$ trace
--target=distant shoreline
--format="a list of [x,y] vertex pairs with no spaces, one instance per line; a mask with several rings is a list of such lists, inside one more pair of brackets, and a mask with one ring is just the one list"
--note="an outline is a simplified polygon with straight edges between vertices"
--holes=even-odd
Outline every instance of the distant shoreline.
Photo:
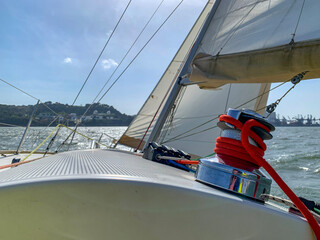
[[97,103],[92,105],[88,104],[84,106],[80,106],[48,102],[43,103],[45,104],[33,105],[24,105],[20,106],[0,104],[0,127],[2,126],[9,127],[9,125],[22,127],[27,125],[35,109],[31,126],[38,127],[53,125],[57,125],[62,123],[71,127],[76,125],[76,123],[81,123],[81,125],[90,127],[97,126],[128,126],[132,121],[134,117],[120,112],[112,106],[105,104],[99,104]]
[[[84,127],[127,127],[130,125],[82,125],[78,126],[79,128]],[[19,128],[24,128],[27,126],[10,126],[0,125],[0,129],[2,127],[7,127],[16,128],[21,127]],[[47,125],[32,125],[29,127],[47,127]],[[68,127],[75,127],[75,125],[68,125]],[[56,127],[56,125],[51,125],[53,126],[49,126],[52,127]]]
[[273,125],[276,127],[320,127],[320,125]]

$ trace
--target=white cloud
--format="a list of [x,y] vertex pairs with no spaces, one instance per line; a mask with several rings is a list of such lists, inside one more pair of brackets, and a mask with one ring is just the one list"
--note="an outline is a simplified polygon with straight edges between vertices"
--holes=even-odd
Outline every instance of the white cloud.
[[66,57],[68,58],[65,58],[63,62],[66,63],[72,63],[72,59],[70,57]]
[[118,64],[115,60],[111,59],[105,59],[103,60],[102,61],[102,67],[105,69],[111,69],[109,68],[114,67],[118,66]]
[[111,30],[107,32],[106,35],[108,37],[112,34],[112,30]]

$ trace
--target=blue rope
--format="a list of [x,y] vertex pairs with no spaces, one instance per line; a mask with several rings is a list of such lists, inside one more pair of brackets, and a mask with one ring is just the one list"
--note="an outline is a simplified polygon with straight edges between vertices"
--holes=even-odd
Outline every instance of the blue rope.
[[192,169],[191,169],[186,166],[182,164],[179,164],[172,160],[168,160],[168,162],[174,166],[178,167],[184,170],[195,173],[196,171]]

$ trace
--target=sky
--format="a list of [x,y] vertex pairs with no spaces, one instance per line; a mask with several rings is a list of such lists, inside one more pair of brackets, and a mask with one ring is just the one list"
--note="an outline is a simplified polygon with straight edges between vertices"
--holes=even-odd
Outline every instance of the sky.
[[[0,0],[0,78],[20,88],[44,102],[48,101],[72,104],[76,96],[127,4],[127,0],[30,0]],[[155,86],[202,10],[207,0],[185,0],[178,9],[132,64],[101,102],[113,106],[120,111],[127,114],[136,114]],[[161,1],[133,0],[101,57],[96,67],[76,102],[76,105],[91,103],[101,88],[117,66],[126,52]],[[318,91],[320,87],[320,80],[309,80],[302,82],[285,97],[277,108],[276,112],[285,116],[294,116],[298,114],[311,114],[320,119],[320,95]],[[177,5],[181,0],[164,0],[158,12],[127,58],[119,68],[112,80],[116,78],[154,32]],[[36,104],[35,100],[0,82],[0,104],[13,104],[17,105]],[[292,86],[288,83],[270,93],[269,102],[273,102],[284,94]]]

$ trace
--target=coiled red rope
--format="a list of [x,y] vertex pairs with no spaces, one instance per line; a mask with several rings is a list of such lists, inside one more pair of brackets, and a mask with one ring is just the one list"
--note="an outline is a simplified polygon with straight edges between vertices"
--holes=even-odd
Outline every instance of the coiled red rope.
[[[253,158],[250,155],[243,146],[242,142],[234,139],[223,137],[218,137],[216,141],[216,146],[214,150],[215,153],[224,160],[224,163],[228,165],[246,170],[251,171],[260,167],[257,161]],[[252,131],[250,131],[249,136],[261,147],[254,146],[252,145],[256,154],[260,157],[264,157],[264,151],[266,150],[266,146],[262,139],[258,135]],[[242,130],[243,124],[239,121],[228,115],[222,115],[219,117],[219,121],[225,122],[230,124],[236,127],[237,129]],[[266,126],[262,125],[262,128],[269,132],[270,131]]]
[[[219,120],[230,124],[234,126],[241,131],[241,141],[236,140],[228,138],[221,137],[217,138],[217,141],[215,151],[217,155],[223,158],[227,157],[233,161],[233,164],[235,159],[238,159],[240,165],[246,165],[250,168],[256,168],[263,167],[275,181],[278,185],[289,198],[295,205],[303,215],[306,219],[310,225],[317,239],[320,240],[320,226],[308,209],[289,187],[287,185],[276,172],[263,157],[266,146],[262,139],[255,133],[250,129],[253,127],[258,127],[270,132],[268,128],[254,119],[249,120],[243,124],[239,121],[227,115],[221,115]],[[249,144],[249,137],[253,139],[257,143],[259,147]]]

